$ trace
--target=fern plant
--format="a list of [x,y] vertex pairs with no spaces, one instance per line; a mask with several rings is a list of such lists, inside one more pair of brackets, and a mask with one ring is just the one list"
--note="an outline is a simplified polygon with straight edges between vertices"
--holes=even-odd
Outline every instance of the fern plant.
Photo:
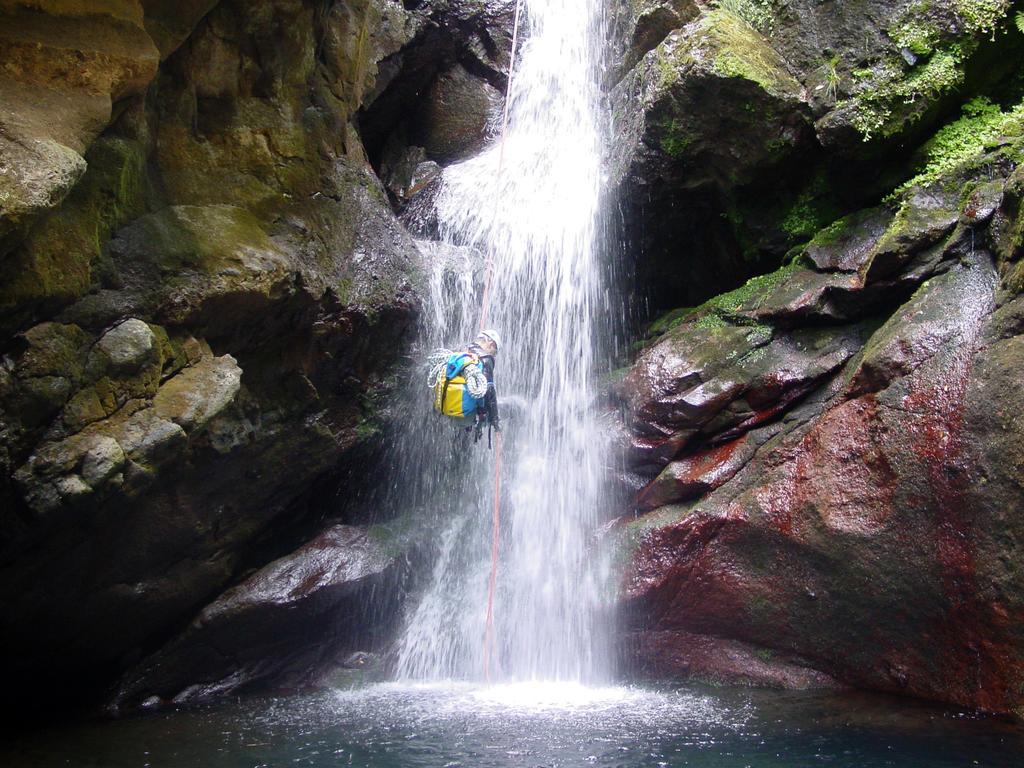
[[1015,16],[1015,23],[1019,31],[1024,35],[1024,11],[1018,11]]

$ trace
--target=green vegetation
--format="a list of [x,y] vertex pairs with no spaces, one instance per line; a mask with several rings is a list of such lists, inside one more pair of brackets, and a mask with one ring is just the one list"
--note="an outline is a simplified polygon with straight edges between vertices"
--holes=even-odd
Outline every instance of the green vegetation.
[[750,26],[763,34],[770,35],[774,26],[774,9],[772,0],[718,0],[718,7],[732,13],[744,21]]
[[704,330],[717,330],[730,324],[747,325],[761,327],[754,320],[738,315],[739,312],[756,309],[774,289],[801,267],[795,262],[786,265],[773,272],[751,278],[743,285],[731,291],[714,297],[697,307],[674,311],[679,313],[672,323],[673,329],[696,315],[695,326]]
[[833,57],[822,65],[823,76],[826,89],[825,93],[826,99],[834,103],[837,98],[840,79],[837,69],[839,61],[839,57]]
[[910,187],[930,183],[980,155],[995,142],[1005,137],[1019,137],[1024,135],[1024,101],[1006,111],[982,96],[964,104],[962,116],[939,130],[921,149],[926,161],[918,173],[895,190],[889,199],[893,199]]
[[[839,106],[851,110],[851,121],[866,141],[878,135],[892,135],[920,116],[928,102],[961,86],[964,79],[964,63],[977,47],[979,35],[993,32],[1009,10],[1010,0],[954,0],[950,7],[937,6],[929,0],[917,0],[906,7],[887,30],[896,50],[884,61],[870,69],[859,69],[854,75],[861,91]],[[923,61],[908,64],[903,58],[905,50]]]
[[830,187],[827,177],[823,173],[819,173],[788,207],[780,212],[781,229],[797,241],[805,241],[835,219],[839,212],[829,195]]
[[662,315],[651,323],[648,329],[648,336],[660,336],[678,326],[692,312],[692,308],[679,308],[670,311]]
[[947,50],[938,52],[928,61],[905,77],[899,68],[891,65],[875,72],[878,84],[863,91],[851,100],[854,109],[852,122],[866,142],[876,135],[890,135],[900,130],[904,118],[912,120],[918,116],[913,113],[908,114],[907,106],[922,100],[929,101],[961,85],[964,77],[962,66],[968,55],[961,45],[952,45]]
[[1017,29],[1024,35],[1024,12],[1017,12],[1014,19]]
[[711,299],[702,306],[720,314],[729,315],[741,310],[754,308],[768,296],[768,294],[799,268],[796,264],[790,264],[782,267],[774,272],[754,277],[747,281],[743,286]]
[[661,134],[659,145],[666,154],[675,159],[679,159],[685,156],[696,141],[698,137],[686,131],[680,127],[679,123],[672,119],[666,118],[658,124]]
[[920,0],[909,6],[888,31],[890,37],[899,48],[907,49],[919,56],[927,56],[934,50],[940,39],[940,31],[934,20],[927,15],[930,5],[929,0]]
[[1011,4],[1011,0],[954,0],[953,4],[956,12],[965,24],[969,32],[983,32],[990,33],[994,31],[998,23],[1006,14]]

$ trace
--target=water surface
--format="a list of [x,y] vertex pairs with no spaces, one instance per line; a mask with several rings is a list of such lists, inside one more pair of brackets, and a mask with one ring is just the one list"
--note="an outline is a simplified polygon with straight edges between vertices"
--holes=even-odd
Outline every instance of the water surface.
[[628,687],[590,688],[575,684],[512,684],[489,687],[439,683],[418,685],[391,684],[289,697],[246,698],[230,705],[148,715],[115,722],[95,723],[30,734],[0,748],[0,764],[11,768],[51,766],[123,767],[364,766],[368,768],[403,768],[615,766],[696,766],[709,768],[831,766],[839,768],[981,766],[1024,766],[1024,729],[1017,724],[899,700],[861,695],[796,694],[738,689],[698,689],[652,690]]

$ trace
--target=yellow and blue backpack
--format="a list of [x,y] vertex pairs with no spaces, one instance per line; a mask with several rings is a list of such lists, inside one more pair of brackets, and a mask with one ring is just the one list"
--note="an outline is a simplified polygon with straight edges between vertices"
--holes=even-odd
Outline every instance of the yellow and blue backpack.
[[439,371],[434,378],[434,410],[446,416],[461,419],[473,416],[483,401],[487,386],[479,358],[470,352],[457,352],[450,355],[444,365],[443,372]]

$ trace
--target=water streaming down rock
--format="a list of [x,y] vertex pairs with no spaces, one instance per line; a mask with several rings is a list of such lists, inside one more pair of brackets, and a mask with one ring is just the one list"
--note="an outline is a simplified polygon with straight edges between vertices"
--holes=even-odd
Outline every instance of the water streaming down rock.
[[[509,123],[503,149],[498,138],[482,155],[446,169],[434,206],[442,243],[425,246],[434,265],[431,303],[421,340],[423,349],[469,341],[479,328],[482,261],[492,259],[491,299],[487,323],[504,334],[496,375],[505,423],[503,525],[495,618],[497,664],[503,677],[575,680],[598,680],[608,672],[607,622],[600,620],[607,570],[593,543],[602,502],[603,455],[593,407],[593,384],[608,310],[602,276],[599,220],[602,140],[597,79],[604,34],[597,0],[549,0],[525,5],[521,54],[512,82]],[[406,506],[433,510],[446,532],[429,589],[412,614],[399,650],[399,675],[408,678],[480,677],[486,607],[494,456],[482,444],[467,452],[447,442],[448,425],[434,420],[410,431],[399,481]],[[415,395],[422,405],[429,393],[420,381]]]

